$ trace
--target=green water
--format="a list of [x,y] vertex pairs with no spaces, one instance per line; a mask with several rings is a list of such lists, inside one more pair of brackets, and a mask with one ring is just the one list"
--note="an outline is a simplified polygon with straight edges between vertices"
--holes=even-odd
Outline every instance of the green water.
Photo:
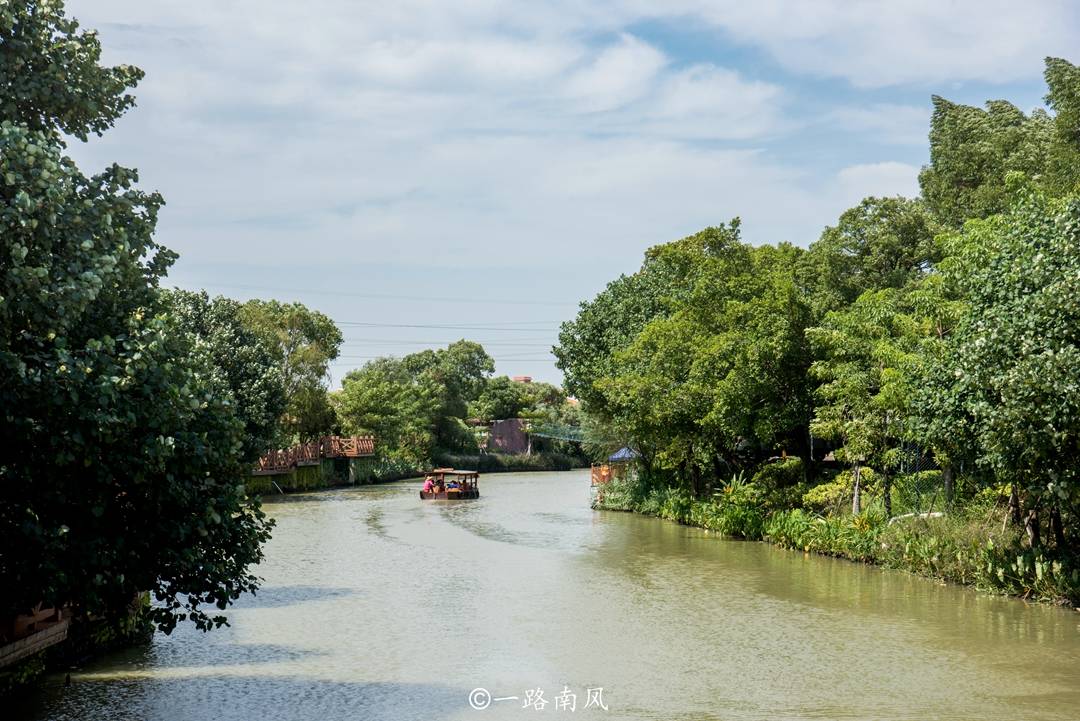
[[[479,502],[420,503],[415,482],[297,496],[266,504],[278,524],[261,568],[265,589],[229,611],[231,627],[206,634],[183,627],[171,636],[157,635],[148,648],[114,654],[74,673],[69,688],[54,677],[15,710],[14,718],[190,720],[516,719],[537,716],[643,719],[1080,719],[1080,612],[997,598],[880,569],[779,550],[764,544],[725,541],[699,530],[638,516],[589,511],[588,473],[485,475]],[[495,698],[519,696],[474,710],[467,699],[474,688],[484,688]],[[521,708],[528,690],[540,689],[548,703],[542,710]],[[600,688],[607,711],[583,708],[589,687]],[[555,697],[567,688],[576,695],[576,711],[555,708]]]

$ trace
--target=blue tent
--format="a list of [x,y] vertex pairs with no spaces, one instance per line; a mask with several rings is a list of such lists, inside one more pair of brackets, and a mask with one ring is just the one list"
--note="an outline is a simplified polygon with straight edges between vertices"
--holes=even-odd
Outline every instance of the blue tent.
[[640,455],[636,452],[628,447],[623,447],[610,456],[609,455],[608,462],[610,463],[627,462],[635,459]]

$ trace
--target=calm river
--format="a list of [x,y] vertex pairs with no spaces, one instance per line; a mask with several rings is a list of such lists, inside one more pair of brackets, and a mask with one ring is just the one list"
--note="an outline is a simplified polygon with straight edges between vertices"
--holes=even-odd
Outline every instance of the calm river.
[[[415,482],[292,496],[265,504],[277,523],[261,572],[265,588],[228,612],[232,627],[205,634],[184,627],[142,649],[115,654],[73,673],[70,688],[54,678],[16,710],[15,718],[191,721],[513,719],[547,716],[635,719],[995,719],[1080,719],[1080,612],[991,597],[898,573],[775,549],[765,544],[725,541],[702,531],[648,518],[589,510],[588,472],[485,475],[479,502],[420,503]],[[545,706],[522,708],[540,689]]]

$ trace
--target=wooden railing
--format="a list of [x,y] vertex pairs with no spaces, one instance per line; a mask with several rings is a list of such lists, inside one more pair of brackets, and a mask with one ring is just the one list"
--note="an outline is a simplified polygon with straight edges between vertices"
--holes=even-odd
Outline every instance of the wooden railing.
[[261,456],[253,470],[254,475],[264,475],[286,473],[299,466],[318,465],[323,458],[354,458],[374,455],[374,436],[335,437],[331,436],[307,443],[296,445],[287,449],[271,450]]
[[597,486],[604,485],[610,482],[613,476],[613,470],[609,464],[597,465],[593,464],[591,468],[591,486]]

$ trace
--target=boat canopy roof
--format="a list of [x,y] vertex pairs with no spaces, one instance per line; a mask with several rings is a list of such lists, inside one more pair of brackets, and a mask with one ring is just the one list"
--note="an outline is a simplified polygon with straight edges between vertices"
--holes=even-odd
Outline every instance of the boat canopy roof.
[[461,470],[450,468],[434,468],[431,473],[435,474],[461,476],[469,476],[478,475],[478,471],[468,470]]

